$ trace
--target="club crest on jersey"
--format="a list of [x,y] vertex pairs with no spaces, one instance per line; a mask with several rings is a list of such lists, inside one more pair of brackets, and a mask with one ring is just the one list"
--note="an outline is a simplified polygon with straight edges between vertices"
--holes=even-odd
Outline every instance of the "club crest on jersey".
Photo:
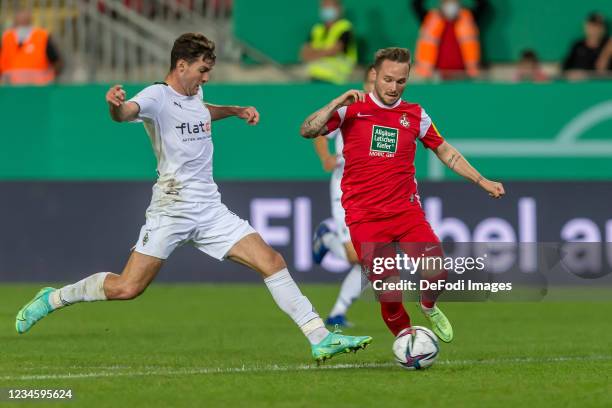
[[410,123],[407,117],[406,113],[403,113],[399,121],[400,123],[403,127],[408,128],[410,125]]
[[397,151],[399,129],[375,125],[372,128],[372,134],[370,152],[370,156],[393,157]]

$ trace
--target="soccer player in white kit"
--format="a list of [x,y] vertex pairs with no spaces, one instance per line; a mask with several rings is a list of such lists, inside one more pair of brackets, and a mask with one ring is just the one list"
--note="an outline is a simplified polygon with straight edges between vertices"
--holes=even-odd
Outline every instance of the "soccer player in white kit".
[[[345,212],[341,202],[342,193],[341,182],[344,169],[343,144],[342,134],[339,129],[324,136],[317,137],[313,140],[315,149],[325,171],[332,171],[330,182],[330,193],[332,217],[336,228],[330,229],[325,221],[318,225],[313,240],[313,260],[317,263],[321,263],[328,251],[351,264],[351,269],[342,282],[339,294],[325,322],[329,326],[349,327],[353,325],[347,320],[346,314],[352,303],[360,297],[362,290],[362,279],[361,266],[351,240],[350,234],[345,221]],[[374,86],[376,72],[372,64],[365,71],[363,88],[366,93],[371,92]],[[335,154],[330,154],[327,139],[335,141]]]
[[203,101],[202,85],[206,84],[215,62],[214,43],[200,33],[185,33],[176,40],[172,49],[170,70],[164,82],[149,86],[127,102],[121,85],[112,86],[106,95],[111,118],[119,122],[142,122],[151,141],[157,160],[158,179],[153,188],[152,199],[136,244],[122,273],[100,272],[60,289],[44,288],[16,314],[16,331],[24,334],[39,320],[55,310],[80,302],[133,299],[140,295],[154,279],[166,259],[177,246],[188,243],[205,253],[220,260],[227,258],[247,266],[261,274],[276,303],[300,328],[311,344],[312,354],[316,361],[322,361],[335,355],[363,348],[372,341],[370,336],[345,336],[338,333],[330,333],[308,299],[303,295],[293,280],[281,255],[264,242],[260,235],[245,221],[229,210],[221,201],[217,186],[212,177],[213,145],[211,135],[211,122],[231,116],[241,118],[251,125],[258,124],[259,115],[255,107],[223,106],[213,105]]

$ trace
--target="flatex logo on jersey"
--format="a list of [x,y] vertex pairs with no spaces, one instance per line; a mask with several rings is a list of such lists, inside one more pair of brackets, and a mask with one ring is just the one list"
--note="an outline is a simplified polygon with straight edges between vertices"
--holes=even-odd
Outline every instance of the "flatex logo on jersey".
[[373,125],[372,130],[371,146],[370,151],[370,156],[393,157],[397,151],[399,129]]
[[200,122],[195,124],[186,123],[182,123],[174,128],[179,130],[182,137],[182,142],[187,142],[199,140],[202,140],[207,136],[203,135],[199,136],[200,134],[209,133],[211,130],[211,126],[210,122],[203,123],[202,121],[198,121]]

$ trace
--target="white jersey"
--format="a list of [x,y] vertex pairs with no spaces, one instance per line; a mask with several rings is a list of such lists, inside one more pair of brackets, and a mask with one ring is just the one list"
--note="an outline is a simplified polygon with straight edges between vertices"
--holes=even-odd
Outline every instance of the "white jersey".
[[343,154],[343,139],[342,134],[340,129],[336,129],[336,130],[329,133],[326,137],[329,139],[334,139],[335,146],[336,160],[336,169],[340,171],[340,174],[342,174],[344,168],[345,160]]
[[138,104],[140,108],[138,119],[143,122],[146,131],[151,141],[157,161],[158,179],[153,189],[154,195],[164,194],[178,201],[197,202],[220,202],[220,195],[216,184],[213,179],[213,145],[211,135],[211,114],[204,104],[202,87],[195,96],[181,95],[168,85],[159,83],[148,87],[129,100]]
[[336,155],[336,166],[332,173],[330,181],[330,194],[332,215],[336,225],[336,231],[342,242],[350,242],[351,240],[349,231],[345,221],[345,212],[342,206],[341,201],[342,194],[341,185],[345,162],[343,154],[343,149],[344,145],[343,140],[343,136],[340,129],[338,129],[325,136],[329,139],[334,139]]

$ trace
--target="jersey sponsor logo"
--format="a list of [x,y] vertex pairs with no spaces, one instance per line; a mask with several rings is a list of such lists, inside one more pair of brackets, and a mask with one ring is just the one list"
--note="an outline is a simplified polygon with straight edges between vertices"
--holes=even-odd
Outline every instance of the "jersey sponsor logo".
[[407,118],[406,112],[405,114],[404,112],[399,121],[402,126],[406,128],[407,128],[410,126],[410,122]]
[[375,115],[369,114],[363,114],[360,112],[356,115],[359,117],[370,117]]
[[174,128],[181,130],[180,131],[181,135],[189,134],[189,135],[193,134],[204,133],[210,132],[211,128],[210,122],[203,123],[201,120],[199,123],[192,124],[188,123],[182,123]]
[[376,156],[393,157],[397,150],[399,129],[374,125],[372,128],[372,134],[370,152],[370,156]]
[[173,101],[173,104],[177,106],[182,109],[182,107],[180,103],[176,101]]

